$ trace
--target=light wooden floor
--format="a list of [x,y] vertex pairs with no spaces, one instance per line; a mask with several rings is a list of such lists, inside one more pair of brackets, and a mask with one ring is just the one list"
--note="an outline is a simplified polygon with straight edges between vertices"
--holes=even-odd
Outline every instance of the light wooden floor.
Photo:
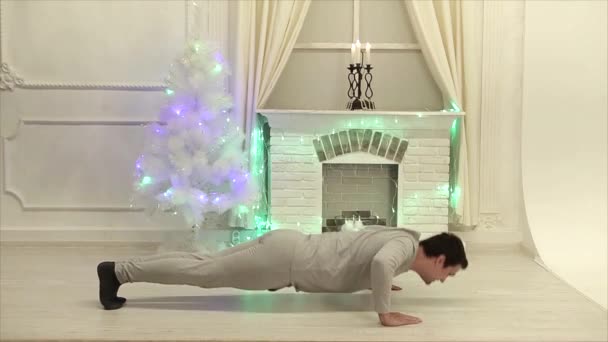
[[273,294],[266,292],[243,292],[228,289],[206,290],[193,287],[140,284],[124,286],[120,294],[130,299],[125,307],[116,311],[103,311],[97,301],[97,284],[95,265],[102,259],[124,258],[148,252],[143,249],[108,247],[67,247],[2,245],[0,253],[0,337],[1,341],[18,340],[135,340],[139,341],[180,340],[225,341],[607,341],[607,313],[538,266],[528,257],[514,250],[471,250],[469,270],[443,284],[425,286],[414,273],[397,278],[395,283],[404,287],[404,291],[393,294],[393,309],[420,317],[424,321],[420,325],[392,328],[381,327],[370,308],[369,293],[345,294],[305,294],[286,289]]

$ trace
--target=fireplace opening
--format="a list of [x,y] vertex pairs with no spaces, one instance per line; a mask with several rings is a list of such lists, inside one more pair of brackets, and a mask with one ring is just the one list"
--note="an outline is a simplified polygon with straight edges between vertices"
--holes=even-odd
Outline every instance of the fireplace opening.
[[322,188],[322,204],[323,232],[346,230],[358,230],[367,225],[381,225],[393,227],[397,224],[398,165],[392,164],[342,164],[324,163],[322,170],[323,179]]

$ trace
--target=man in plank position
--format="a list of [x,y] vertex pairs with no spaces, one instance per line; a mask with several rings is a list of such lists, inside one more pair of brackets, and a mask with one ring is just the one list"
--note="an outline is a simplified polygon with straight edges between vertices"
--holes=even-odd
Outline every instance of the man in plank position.
[[420,233],[402,228],[389,228],[381,226],[370,226],[358,232],[341,232],[307,235],[294,230],[274,230],[255,240],[212,254],[175,252],[137,258],[119,262],[101,262],[96,269],[100,280],[99,297],[101,303],[106,310],[120,309],[126,300],[117,296],[118,288],[125,283],[143,282],[165,284],[183,284],[207,288],[229,287],[246,290],[274,290],[293,285],[297,291],[311,292],[350,293],[371,288],[375,310],[384,326],[395,326],[420,323],[421,319],[390,310],[390,300],[392,284],[393,277],[410,270],[418,274],[427,285],[437,280],[444,282],[448,276],[453,276],[460,270],[469,267],[463,243],[457,236],[449,233],[441,233],[419,242]]

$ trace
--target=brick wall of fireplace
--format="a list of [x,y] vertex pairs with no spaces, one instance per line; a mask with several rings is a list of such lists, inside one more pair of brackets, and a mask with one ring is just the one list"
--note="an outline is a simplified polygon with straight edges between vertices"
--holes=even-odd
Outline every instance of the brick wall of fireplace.
[[[396,165],[398,182],[397,191],[396,226],[413,228],[423,232],[435,232],[446,231],[448,222],[449,138],[424,138],[401,136],[392,129],[391,135],[408,141],[406,153],[399,162],[361,150],[342,154],[321,162],[315,146],[315,141],[320,141],[318,135],[295,132],[273,130],[270,121],[271,131],[270,152],[269,157],[270,161],[271,181],[270,187],[271,197],[270,213],[273,228],[286,228],[295,229],[308,233],[321,233],[324,224],[323,211],[323,164],[359,164],[382,165],[388,162]],[[388,212],[393,208],[369,208],[378,212]],[[359,180],[359,182],[374,182],[372,174],[370,180]]]

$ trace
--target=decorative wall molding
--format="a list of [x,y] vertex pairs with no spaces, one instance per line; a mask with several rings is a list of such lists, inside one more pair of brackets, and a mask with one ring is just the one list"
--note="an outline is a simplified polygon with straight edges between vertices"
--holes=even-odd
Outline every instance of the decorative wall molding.
[[[32,204],[27,202],[22,193],[17,189],[9,189],[6,181],[6,177],[4,177],[4,193],[13,197],[24,211],[51,211],[58,212],[56,211],[67,212],[71,211],[90,212],[141,212],[145,209],[141,207],[119,206],[114,206],[102,204],[84,205],[73,206],[63,205]],[[4,171],[6,174],[6,169]]]
[[[483,8],[483,29],[482,76],[482,84],[481,123],[480,136],[481,140],[480,147],[480,193],[479,204],[480,216],[479,221],[481,226],[483,214],[488,214],[492,217],[497,215],[499,206],[497,197],[498,189],[497,185],[500,156],[498,152],[498,144],[501,134],[499,127],[500,106],[499,99],[500,70],[502,66],[502,55],[497,48],[502,43],[498,40],[502,35],[504,21],[499,20],[503,3],[499,2],[485,2]],[[488,224],[493,224],[494,220],[490,220]]]
[[479,227],[504,231],[506,227],[519,225],[521,212],[521,179],[519,174],[521,131],[521,92],[524,2],[520,1],[488,1],[483,3],[482,73],[481,84],[481,108],[479,144]]
[[167,86],[163,83],[88,83],[78,83],[56,82],[30,81],[22,80],[22,83],[18,85],[19,88],[28,89],[58,89],[81,90],[111,90],[134,91],[163,91]]
[[165,123],[155,120],[142,120],[130,119],[112,120],[89,118],[91,119],[79,119],[55,117],[53,118],[37,118],[33,117],[27,118],[19,118],[15,127],[12,133],[4,137],[5,141],[9,141],[16,138],[21,128],[26,125],[71,125],[69,126],[75,125],[88,126],[92,125],[99,126],[142,126],[154,123],[164,124]]
[[[2,63],[0,73],[0,91],[7,90],[13,91],[15,88],[30,89],[59,89],[82,90],[111,90],[134,91],[162,91],[167,87],[164,82],[104,82],[50,82],[42,80],[29,80],[23,77],[19,77],[17,72],[18,68],[13,65],[13,68],[9,67],[11,61],[7,60],[5,52],[7,48],[4,37],[6,32],[3,19],[6,14],[6,2],[0,1],[0,62]],[[188,5],[185,10],[188,12]],[[191,3],[186,0],[186,4]]]
[[1,64],[5,61],[4,56],[4,52],[6,51],[5,46],[5,40],[3,35],[4,35],[5,30],[3,29],[4,21],[4,17],[3,2],[0,1],[0,64]]
[[[166,87],[165,82],[137,82],[133,83],[121,82],[50,82],[42,80],[29,80],[17,76],[16,71],[9,67],[9,63],[3,53],[6,47],[2,38],[4,30],[2,18],[2,3],[0,3],[0,61],[3,61],[0,73],[0,90],[14,90],[14,88],[33,89],[58,89],[81,90],[111,90],[134,91],[163,91]],[[228,44],[228,2],[224,1],[185,0],[185,39],[191,39],[200,38],[215,42],[225,55]]]
[[15,87],[22,86],[24,82],[23,79],[16,75],[11,69],[7,63],[2,63],[0,69],[0,90],[10,90],[12,91]]
[[480,213],[479,217],[479,221],[478,228],[483,229],[494,229],[498,228],[502,226],[502,219],[499,213]]
[[[312,49],[316,50],[331,49],[337,49],[348,50],[350,51],[352,43],[297,43],[294,45],[294,49],[299,50],[308,50]],[[375,51],[376,50],[416,50],[421,50],[420,44],[415,43],[375,43],[373,47]]]
[[23,194],[9,182],[11,172],[8,167],[9,163],[7,153],[10,148],[11,142],[15,141],[24,125],[79,125],[86,126],[90,125],[101,126],[144,126],[144,125],[158,122],[153,120],[114,120],[92,119],[68,119],[60,118],[46,119],[34,118],[22,118],[18,120],[16,127],[11,135],[3,138],[2,151],[2,173],[3,177],[2,181],[4,193],[14,198],[24,211],[79,211],[98,212],[102,211],[109,212],[141,212],[145,208],[133,206],[101,204],[85,205],[54,205],[34,203],[29,203]]

